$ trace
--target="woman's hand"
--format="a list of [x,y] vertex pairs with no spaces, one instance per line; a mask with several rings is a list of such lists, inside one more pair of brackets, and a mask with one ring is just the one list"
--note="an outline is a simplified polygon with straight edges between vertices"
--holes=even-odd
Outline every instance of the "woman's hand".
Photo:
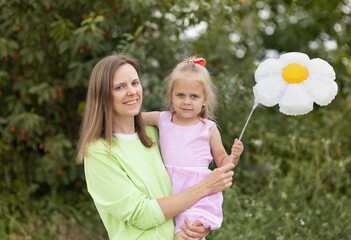
[[181,226],[181,228],[184,234],[181,235],[182,239],[193,240],[200,240],[204,238],[209,232],[209,229],[204,227],[201,222],[202,221],[196,220],[193,225],[187,220],[185,220],[186,228],[185,226]]
[[218,168],[213,171],[201,182],[181,192],[174,195],[157,199],[157,201],[163,213],[166,220],[167,220],[182,212],[197,202],[202,198],[210,194],[223,191],[231,186],[234,173],[232,170],[234,167],[234,163],[228,163],[223,166]]
[[208,191],[208,194],[219,192],[220,192],[230,187],[232,184],[233,177],[234,173],[232,169],[235,167],[233,163],[227,163],[221,167],[214,169],[210,175],[206,177],[206,179],[201,182],[205,186]]

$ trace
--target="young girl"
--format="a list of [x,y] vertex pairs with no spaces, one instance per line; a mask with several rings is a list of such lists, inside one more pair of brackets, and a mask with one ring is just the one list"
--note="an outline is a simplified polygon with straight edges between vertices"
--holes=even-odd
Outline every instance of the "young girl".
[[[206,63],[205,59],[192,57],[178,64],[171,74],[169,79],[167,99],[169,112],[155,112],[143,113],[145,124],[158,126],[160,136],[159,143],[163,160],[172,182],[173,194],[180,192],[200,182],[208,176],[211,172],[208,168],[209,163],[214,159],[215,163],[219,167],[231,161],[236,165],[243,150],[243,145],[239,140],[235,139],[231,149],[231,156],[228,156],[222,144],[220,133],[215,123],[208,119],[213,119],[213,112],[216,105],[216,98],[214,92],[214,87],[210,77],[209,73],[205,67]],[[199,219],[206,228],[210,228],[211,230],[218,229],[221,225],[223,217],[221,207],[223,201],[222,192],[209,195],[203,198],[191,207],[176,216],[175,239],[180,239],[183,233],[181,227],[186,219],[193,223]]]

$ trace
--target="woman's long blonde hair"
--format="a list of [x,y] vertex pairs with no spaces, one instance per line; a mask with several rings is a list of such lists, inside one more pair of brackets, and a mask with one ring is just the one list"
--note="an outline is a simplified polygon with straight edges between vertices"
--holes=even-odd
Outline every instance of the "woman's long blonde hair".
[[207,69],[203,66],[194,62],[197,58],[196,56],[192,56],[184,59],[181,63],[176,66],[169,77],[166,96],[165,101],[166,109],[174,112],[172,105],[172,93],[174,86],[174,82],[181,80],[186,77],[193,81],[197,81],[201,83],[204,89],[204,93],[206,102],[206,105],[202,109],[199,115],[201,118],[215,120],[215,116],[214,113],[217,107],[216,89],[211,79],[210,74]]
[[[80,135],[77,150],[77,163],[82,164],[85,157],[90,143],[91,143],[100,138],[102,138],[106,140],[109,146],[111,146],[113,137],[113,121],[112,84],[114,75],[118,68],[125,64],[129,64],[133,66],[139,75],[139,64],[135,59],[123,54],[117,54],[115,55],[108,56],[100,60],[93,69],[90,77],[86,100],[85,111],[82,124],[80,131]],[[147,135],[145,131],[145,127],[142,120],[140,111],[134,118],[135,129],[142,143],[147,147],[151,147],[153,143]]]

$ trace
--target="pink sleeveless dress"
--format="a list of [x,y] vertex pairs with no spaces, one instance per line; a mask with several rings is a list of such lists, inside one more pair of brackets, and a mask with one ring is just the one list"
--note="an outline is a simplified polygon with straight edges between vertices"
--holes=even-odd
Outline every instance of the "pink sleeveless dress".
[[[206,178],[212,172],[207,167],[213,159],[208,141],[209,132],[209,128],[216,123],[206,119],[190,126],[180,126],[171,122],[172,117],[172,113],[168,112],[161,112],[159,120],[159,130],[160,136],[159,143],[163,161],[170,177],[172,184],[173,194],[179,193],[197,184]],[[176,220],[175,233],[181,231],[180,226],[185,225],[184,220],[187,219],[193,224],[198,218],[206,228],[210,228],[211,230],[218,229],[221,225],[223,217],[222,210],[223,197],[221,192],[209,195],[201,199],[195,204],[183,212],[176,216]]]

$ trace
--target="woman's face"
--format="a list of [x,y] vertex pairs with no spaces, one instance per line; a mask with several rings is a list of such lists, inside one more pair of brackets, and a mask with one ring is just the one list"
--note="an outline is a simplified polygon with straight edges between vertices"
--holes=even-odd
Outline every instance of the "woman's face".
[[139,77],[137,72],[133,66],[129,64],[124,64],[117,69],[114,75],[113,80],[113,87],[112,91],[113,101],[113,111],[115,117],[132,117],[136,116],[139,112],[141,108],[142,100],[142,96],[143,92]]

